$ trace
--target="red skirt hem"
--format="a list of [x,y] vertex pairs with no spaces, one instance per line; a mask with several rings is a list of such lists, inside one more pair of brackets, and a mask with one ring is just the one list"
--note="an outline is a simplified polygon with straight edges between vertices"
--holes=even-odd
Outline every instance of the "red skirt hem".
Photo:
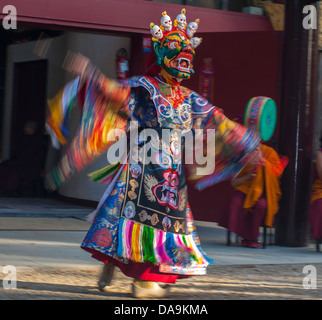
[[100,261],[104,263],[111,263],[122,271],[124,275],[137,279],[149,281],[159,282],[166,283],[175,283],[177,279],[179,279],[191,277],[187,275],[169,274],[159,272],[158,266],[155,265],[149,262],[142,263],[138,263],[130,260],[129,263],[125,264],[117,260],[94,249],[84,247],[80,247],[91,254],[93,258]]

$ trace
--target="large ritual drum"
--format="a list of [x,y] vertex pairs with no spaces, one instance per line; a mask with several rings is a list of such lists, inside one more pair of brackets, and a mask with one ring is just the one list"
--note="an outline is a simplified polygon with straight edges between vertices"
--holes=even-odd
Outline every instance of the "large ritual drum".
[[274,100],[270,98],[262,96],[252,97],[247,104],[244,116],[244,125],[260,133],[263,141],[267,141],[271,139],[276,128],[277,112],[276,104]]

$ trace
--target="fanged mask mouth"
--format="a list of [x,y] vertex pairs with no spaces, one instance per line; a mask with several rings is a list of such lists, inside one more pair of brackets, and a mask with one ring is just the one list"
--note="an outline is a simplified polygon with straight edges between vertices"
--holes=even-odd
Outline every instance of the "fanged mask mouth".
[[175,59],[170,62],[170,66],[180,71],[186,72],[190,72],[192,65],[191,66],[192,57],[190,57],[191,55],[186,54],[182,55],[182,54]]
[[190,71],[190,61],[188,59],[184,58],[180,58],[178,59],[174,61],[173,60],[174,67],[181,71]]
[[169,202],[172,206],[177,207],[178,203],[178,192],[176,188],[171,188],[171,187],[167,185],[163,185],[162,189],[161,190],[161,198],[160,200],[166,203],[167,202]]
[[158,203],[161,205],[167,205],[171,208],[175,210],[177,209],[180,203],[180,198],[177,187],[173,187],[169,186],[166,182],[164,183],[160,185],[160,184],[152,188],[152,190],[157,199]]

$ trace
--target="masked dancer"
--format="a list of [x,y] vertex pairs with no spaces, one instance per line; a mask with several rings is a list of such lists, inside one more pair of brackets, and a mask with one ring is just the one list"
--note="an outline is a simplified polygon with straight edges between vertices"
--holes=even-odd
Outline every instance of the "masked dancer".
[[[162,12],[161,25],[150,23],[150,30],[152,35],[153,55],[147,68],[147,75],[134,77],[120,83],[107,78],[85,56],[73,55],[66,69],[79,76],[66,86],[49,104],[48,128],[56,143],[66,144],[66,126],[70,102],[77,98],[82,114],[79,130],[58,165],[47,175],[47,186],[52,189],[56,188],[72,175],[103,154],[111,152],[116,145],[127,145],[123,156],[90,176],[95,181],[107,184],[107,188],[91,218],[92,224],[80,247],[91,253],[92,257],[104,263],[104,268],[99,283],[100,290],[109,284],[112,278],[114,267],[118,267],[126,276],[134,278],[132,288],[133,296],[143,298],[163,297],[169,292],[169,283],[175,283],[177,279],[204,274],[210,261],[202,250],[196,230],[187,195],[186,176],[192,180],[196,188],[201,190],[221,181],[233,178],[249,160],[260,141],[260,137],[253,131],[228,119],[221,110],[193,91],[182,86],[182,81],[191,77],[194,73],[193,64],[197,47],[203,40],[194,36],[199,24],[199,20],[187,23],[185,8],[180,13],[173,22],[166,12]],[[194,151],[207,150],[207,164],[191,160],[186,175],[182,156],[188,137],[192,138]],[[62,96],[70,98],[62,103]]]

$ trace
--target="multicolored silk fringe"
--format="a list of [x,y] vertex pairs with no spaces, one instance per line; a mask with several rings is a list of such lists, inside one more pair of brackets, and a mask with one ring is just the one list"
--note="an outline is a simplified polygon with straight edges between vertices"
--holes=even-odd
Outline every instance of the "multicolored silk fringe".
[[126,102],[129,96],[130,88],[122,86],[115,81],[107,79],[96,67],[89,66],[86,70],[81,79],[76,80],[73,84],[65,86],[50,103],[50,113],[48,119],[48,125],[52,130],[57,138],[62,144],[66,143],[66,122],[65,118],[68,113],[65,106],[70,106],[76,95],[78,95],[80,100],[84,101],[79,129],[58,165],[47,175],[46,180],[47,189],[54,190],[59,186],[76,172],[81,170],[91,163],[106,151],[110,145],[114,143],[118,137],[114,135],[114,129],[122,129],[125,133],[128,116],[128,108]]
[[119,162],[116,162],[112,164],[96,171],[89,174],[88,173],[89,178],[95,182],[102,184],[107,184],[113,179],[114,175],[122,166],[123,165]]
[[118,245],[117,254],[121,257],[140,263],[149,262],[160,266],[160,271],[164,272],[186,274],[206,274],[206,268],[209,263],[196,244],[193,235],[174,234],[150,227],[125,218],[121,218],[119,226]]
[[75,100],[77,97],[79,90],[80,81],[80,77],[78,77],[64,86],[53,99],[48,100],[49,111],[47,118],[47,129],[51,137],[53,142],[53,146],[58,149],[60,146],[59,144],[63,145],[67,143],[65,136],[69,136],[68,128],[68,124],[71,110],[75,104]]
[[[230,120],[222,113],[220,109],[215,109],[212,115],[204,128],[204,133],[206,133],[208,129],[215,129],[215,156],[208,157],[209,161],[214,161],[214,171],[211,175],[203,176],[197,175],[197,164],[187,166],[190,172],[189,179],[196,182],[195,187],[196,189],[201,190],[220,182],[235,177],[246,164],[252,153],[259,144],[261,139],[259,135],[255,132],[242,125]],[[201,146],[206,151],[206,134],[203,140],[204,144]]]

